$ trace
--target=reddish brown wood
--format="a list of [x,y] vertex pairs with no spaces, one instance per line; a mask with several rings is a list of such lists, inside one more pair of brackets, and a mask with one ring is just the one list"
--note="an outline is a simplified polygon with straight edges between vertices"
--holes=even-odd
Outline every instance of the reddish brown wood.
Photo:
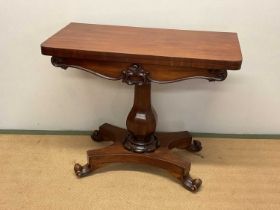
[[52,56],[52,65],[65,69],[72,67],[90,72],[101,77],[112,80],[121,80],[130,85],[135,85],[135,93],[134,104],[127,118],[127,130],[106,124],[102,125],[99,130],[93,132],[92,137],[95,141],[114,141],[112,145],[106,148],[88,151],[88,163],[83,166],[76,164],[74,168],[77,177],[84,177],[96,169],[106,164],[118,162],[127,162],[147,164],[165,169],[181,181],[184,187],[191,191],[197,191],[201,183],[201,179],[192,179],[189,175],[191,162],[182,160],[168,151],[173,148],[185,149],[192,152],[200,151],[202,147],[200,142],[192,139],[191,135],[187,132],[180,132],[166,133],[156,132],[156,115],[151,104],[151,82],[164,83],[174,82],[186,79],[201,78],[211,81],[223,81],[227,76],[227,70],[236,70],[240,68],[242,61],[241,51],[236,33],[212,32],[193,31],[166,29],[158,29],[117,26],[109,26],[88,24],[72,23],[41,44],[42,54]]
[[151,102],[151,84],[148,82],[142,85],[135,85],[134,103],[132,108],[127,118],[126,124],[127,126],[128,134],[123,143],[126,149],[136,152],[140,153],[145,152],[151,152],[155,150],[159,145],[157,138],[154,134],[156,127],[156,116],[155,112],[152,107]]
[[41,46],[41,50],[44,55],[49,55],[59,57],[65,57],[85,59],[93,59],[97,60],[122,62],[161,65],[210,69],[240,69],[242,57],[238,40],[236,33],[216,32],[192,31],[168,29],[160,29],[120,26],[114,26],[76,23],[71,23],[44,42]]
[[74,167],[74,171],[78,177],[82,177],[88,175],[97,169],[105,165],[113,163],[131,163],[146,164],[164,169],[168,171],[180,181],[185,188],[193,192],[198,190],[202,182],[200,179],[192,179],[189,174],[191,162],[182,160],[168,151],[173,148],[187,149],[191,147],[192,139],[191,135],[187,132],[161,133],[156,133],[161,143],[161,147],[157,150],[151,153],[144,153],[140,154],[129,151],[123,148],[122,144],[123,140],[128,134],[127,130],[116,127],[109,124],[105,124],[100,127],[98,132],[97,130],[98,141],[112,141],[113,144],[105,148],[94,150],[89,150],[87,153],[88,159],[88,163],[83,166],[77,163]]
[[[157,83],[166,83],[175,82],[188,79],[199,78],[206,79],[210,81],[221,81],[225,79],[227,75],[227,70],[211,69],[206,69],[187,67],[177,67],[156,65],[142,64],[141,65],[137,64],[146,74],[145,77],[146,80]],[[126,72],[134,66],[130,63],[120,62],[109,62],[93,60],[56,57],[52,57],[52,61],[53,65],[57,67],[61,67],[64,69],[71,67],[83,70],[101,77],[107,79],[114,80],[118,80],[122,79],[124,82],[128,83],[127,75],[122,72]],[[132,80],[129,81],[132,82]]]

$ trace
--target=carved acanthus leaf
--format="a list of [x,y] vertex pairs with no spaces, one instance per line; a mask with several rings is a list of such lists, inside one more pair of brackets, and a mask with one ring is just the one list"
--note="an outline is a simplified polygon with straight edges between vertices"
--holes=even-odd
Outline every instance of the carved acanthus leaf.
[[125,70],[123,70],[122,75],[122,81],[128,84],[129,85],[142,85],[150,82],[149,77],[148,79],[149,73],[144,71],[144,70],[141,66],[137,64],[134,64],[130,66]]

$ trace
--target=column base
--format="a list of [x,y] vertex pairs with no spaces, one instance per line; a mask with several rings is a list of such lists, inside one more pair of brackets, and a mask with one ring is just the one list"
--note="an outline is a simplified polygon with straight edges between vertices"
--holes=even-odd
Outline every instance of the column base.
[[83,166],[79,164],[75,164],[74,169],[77,177],[83,177],[89,175],[96,169],[111,163],[132,163],[147,164],[167,170],[180,181],[183,186],[188,190],[192,192],[197,192],[202,182],[200,179],[192,179],[189,175],[191,163],[181,159],[169,151],[174,148],[185,149],[189,151],[199,151],[201,148],[201,143],[199,148],[194,146],[194,145],[198,146],[198,141],[193,145],[192,136],[187,131],[181,132],[159,132],[155,134],[160,142],[160,146],[153,152],[139,154],[128,150],[124,148],[123,143],[124,140],[128,134],[127,130],[108,124],[103,124],[99,129],[93,133],[92,138],[95,141],[113,141],[113,144],[107,147],[100,149],[87,151],[88,163]]
[[152,134],[144,139],[144,141],[137,141],[137,139],[133,134],[129,133],[128,134],[123,143],[124,148],[125,148],[130,151],[138,153],[152,152],[154,151],[159,147],[160,143],[157,138],[154,134]]

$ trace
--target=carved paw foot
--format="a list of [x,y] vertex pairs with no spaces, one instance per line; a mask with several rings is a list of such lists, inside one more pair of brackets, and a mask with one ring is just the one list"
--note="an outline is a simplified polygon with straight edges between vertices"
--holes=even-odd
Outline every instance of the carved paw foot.
[[92,134],[91,137],[93,141],[99,142],[103,141],[102,136],[100,134],[99,130],[95,130]]
[[187,149],[188,151],[193,152],[198,152],[202,150],[202,146],[201,142],[197,140],[193,140],[191,144]]
[[183,186],[188,190],[192,192],[197,192],[202,183],[202,180],[200,179],[193,179],[189,176],[187,176],[183,178]]
[[80,177],[78,178],[83,177],[89,175],[92,171],[92,170],[89,165],[90,164],[87,164],[83,166],[81,166],[81,165],[77,163],[76,165],[75,163],[74,170],[74,171],[77,177]]

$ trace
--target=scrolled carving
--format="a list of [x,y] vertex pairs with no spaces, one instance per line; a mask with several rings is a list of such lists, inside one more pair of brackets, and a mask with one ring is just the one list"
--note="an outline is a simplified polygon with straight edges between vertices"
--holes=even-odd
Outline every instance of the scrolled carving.
[[145,71],[141,66],[137,64],[130,65],[127,69],[122,71],[122,81],[128,84],[129,85],[142,85],[150,82],[150,79],[148,78],[149,74],[150,73],[146,72]]
[[80,63],[76,63],[75,60],[76,59],[70,59],[70,60],[66,58],[57,57],[53,56],[51,59],[51,62],[53,66],[62,68],[65,70],[69,67],[77,69],[82,70],[100,77],[105,79],[112,80],[119,80],[123,78],[121,76],[115,77],[113,77],[107,76],[101,73],[98,73],[95,69],[84,67]]
[[227,70],[221,70],[209,69],[208,71],[211,76],[211,77],[208,78],[208,79],[210,82],[215,81],[222,81],[226,79],[227,75]]
[[65,70],[69,67],[69,66],[65,64],[62,58],[58,57],[52,57],[51,60],[52,65],[56,67],[59,67]]
[[192,142],[187,149],[188,151],[193,152],[198,152],[202,150],[202,145],[200,141],[196,140],[192,140]]
[[[168,71],[162,71],[160,74],[164,75],[164,77],[154,78],[154,69],[149,66],[151,74],[149,72],[145,71],[143,67],[138,64],[128,64],[125,70],[121,71],[123,67],[120,67],[119,73],[115,75],[105,75],[106,71],[103,69],[102,71],[92,68],[95,66],[94,63],[95,61],[80,62],[80,60],[76,59],[57,57],[53,56],[51,59],[52,66],[59,67],[65,70],[70,67],[82,70],[103,78],[111,80],[121,80],[129,85],[141,85],[153,82],[162,84],[169,83],[178,82],[183,80],[194,79],[205,79],[209,81],[222,81],[226,79],[227,75],[227,70],[211,69],[195,69],[193,68],[189,69],[187,68],[180,71],[175,67],[170,67],[171,71],[174,69],[177,74],[177,78],[173,78],[167,81],[166,79],[169,73]],[[91,65],[84,65],[89,64]]]
[[92,171],[92,170],[89,164],[83,165],[83,166],[77,163],[74,166],[74,171],[77,177],[81,178],[82,177],[89,175]]
[[184,177],[183,178],[182,183],[184,187],[188,190],[192,192],[197,192],[200,187],[202,183],[201,179],[193,179],[188,175]]

